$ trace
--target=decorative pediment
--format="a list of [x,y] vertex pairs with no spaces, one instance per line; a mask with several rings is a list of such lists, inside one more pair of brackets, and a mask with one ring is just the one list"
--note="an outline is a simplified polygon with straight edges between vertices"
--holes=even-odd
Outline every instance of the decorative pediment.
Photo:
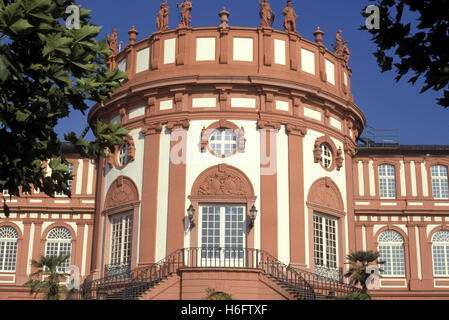
[[248,196],[253,196],[254,192],[251,184],[249,180],[243,172],[236,168],[223,164],[208,169],[199,175],[192,189],[192,196],[233,196],[237,197]]
[[344,211],[343,199],[342,198],[338,187],[329,177],[325,177],[316,181],[312,186],[309,192],[308,197],[308,202],[318,205],[333,209],[336,209],[340,211]]
[[126,177],[122,176],[114,181],[110,187],[106,197],[105,206],[106,209],[115,207],[129,203],[134,202],[139,200],[138,191],[133,181]]

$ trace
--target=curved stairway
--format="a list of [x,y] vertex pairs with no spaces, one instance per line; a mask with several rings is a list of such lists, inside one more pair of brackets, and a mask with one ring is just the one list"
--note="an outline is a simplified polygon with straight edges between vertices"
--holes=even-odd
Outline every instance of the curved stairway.
[[255,249],[213,248],[184,248],[176,251],[157,263],[146,267],[123,272],[95,280],[86,280],[80,288],[80,299],[96,299],[100,298],[112,300],[136,300],[145,293],[175,274],[183,268],[226,268],[253,269],[262,271],[267,277],[285,290],[293,297],[298,300],[318,300],[331,299],[337,296],[347,295],[356,292],[360,292],[360,289],[333,279],[327,278],[283,264],[271,255],[261,250]]

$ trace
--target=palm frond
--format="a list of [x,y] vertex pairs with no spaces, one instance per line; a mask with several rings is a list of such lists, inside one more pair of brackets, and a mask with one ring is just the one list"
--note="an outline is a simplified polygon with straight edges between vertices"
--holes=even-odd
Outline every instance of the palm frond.
[[58,300],[60,293],[67,295],[68,291],[66,287],[60,285],[61,282],[68,274],[58,272],[57,268],[67,260],[71,256],[65,254],[64,255],[52,256],[40,256],[39,260],[32,260],[32,265],[39,270],[30,275],[30,280],[25,283],[24,286],[29,287],[32,294],[34,293],[35,298],[39,293],[43,293],[45,295],[45,299],[50,300]]

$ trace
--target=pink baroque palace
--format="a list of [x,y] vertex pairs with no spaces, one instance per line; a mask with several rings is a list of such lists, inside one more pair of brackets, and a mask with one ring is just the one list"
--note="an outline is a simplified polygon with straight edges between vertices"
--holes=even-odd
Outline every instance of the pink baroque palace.
[[170,9],[166,1],[155,14],[158,31],[138,42],[135,26],[129,32],[129,44],[120,52],[115,30],[107,37],[113,53],[109,59],[109,67],[127,71],[128,77],[109,99],[89,110],[88,122],[120,122],[129,132],[126,143],[105,159],[82,159],[69,147],[64,150],[73,167],[72,198],[57,195],[52,199],[38,192],[5,199],[13,212],[9,218],[0,217],[0,299],[32,299],[24,285],[34,268],[30,262],[43,254],[70,253],[68,264],[78,266],[81,278],[80,299],[205,299],[207,289],[230,294],[235,299],[265,300],[328,299],[361,291],[343,276],[348,270],[346,255],[357,250],[377,250],[384,261],[378,289],[368,291],[374,299],[449,299],[449,203],[448,184],[449,146],[419,146],[382,143],[359,137],[366,126],[365,114],[353,102],[351,87],[350,51],[339,30],[336,36],[335,47],[330,50],[322,43],[324,32],[318,28],[311,42],[298,34],[295,21],[298,17],[290,0],[283,11],[284,30],[272,29],[273,15],[268,1],[259,1],[261,22],[258,28],[236,27],[228,25],[229,13],[224,9],[219,13],[218,26],[190,28],[193,3],[185,0],[178,5],[181,15],[180,23],[174,30],[168,27]]

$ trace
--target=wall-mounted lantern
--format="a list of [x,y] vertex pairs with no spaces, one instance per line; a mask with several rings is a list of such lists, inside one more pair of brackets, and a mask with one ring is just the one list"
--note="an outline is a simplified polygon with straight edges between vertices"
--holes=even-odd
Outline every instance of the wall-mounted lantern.
[[194,219],[195,209],[192,204],[191,204],[187,210],[187,215],[189,223],[188,228],[190,231],[194,226],[195,228],[195,223],[193,219],[193,217]]
[[248,218],[248,228],[249,230],[253,228],[255,220],[257,217],[258,210],[256,208],[254,204],[250,210]]

